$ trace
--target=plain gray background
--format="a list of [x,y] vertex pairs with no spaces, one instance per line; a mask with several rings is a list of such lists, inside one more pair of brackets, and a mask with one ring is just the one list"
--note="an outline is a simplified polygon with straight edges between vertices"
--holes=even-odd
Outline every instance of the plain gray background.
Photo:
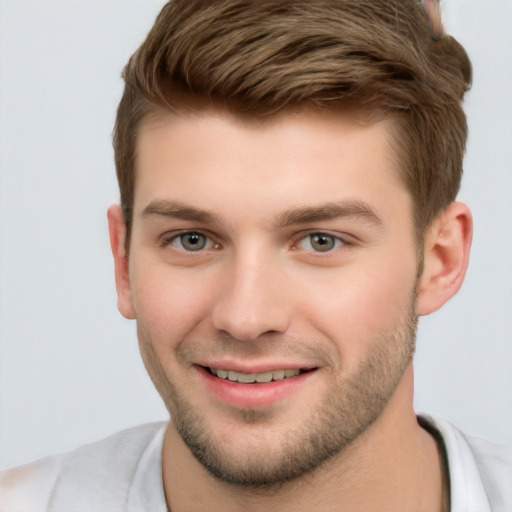
[[[137,423],[165,419],[167,415],[139,359],[134,323],[125,320],[117,313],[112,261],[107,238],[106,208],[118,199],[110,136],[121,87],[121,68],[144,37],[164,1],[157,0],[0,0],[0,469],[89,442]],[[463,290],[442,311],[421,320],[416,363],[416,409],[447,417],[469,433],[503,442],[512,442],[512,93],[512,0],[445,0],[447,30],[466,46],[474,65],[474,85],[466,100],[470,134],[461,198],[471,206],[475,217],[475,237],[470,269]]]

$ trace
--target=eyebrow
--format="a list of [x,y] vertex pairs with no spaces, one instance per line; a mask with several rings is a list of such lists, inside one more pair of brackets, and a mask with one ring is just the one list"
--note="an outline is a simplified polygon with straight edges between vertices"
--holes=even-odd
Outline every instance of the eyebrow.
[[217,216],[205,210],[187,205],[180,202],[163,200],[159,200],[150,203],[142,212],[142,217],[151,216],[159,216],[179,219],[183,220],[209,224],[220,224],[220,221]]
[[278,215],[276,220],[277,225],[283,227],[298,224],[305,224],[313,222],[326,221],[341,218],[357,218],[376,226],[382,226],[384,222],[381,216],[371,206],[364,202],[359,200],[344,200],[344,201],[324,203],[320,205],[299,207],[284,212]]
[[[359,200],[344,200],[337,202],[329,202],[311,206],[299,206],[280,213],[275,216],[274,220],[276,227],[287,227],[293,225],[332,220],[340,218],[356,218],[375,226],[382,226],[384,222],[381,216],[368,204]],[[166,217],[207,224],[221,225],[223,223],[219,217],[211,212],[176,201],[158,200],[150,203],[142,212],[142,217],[151,216],[157,216]]]

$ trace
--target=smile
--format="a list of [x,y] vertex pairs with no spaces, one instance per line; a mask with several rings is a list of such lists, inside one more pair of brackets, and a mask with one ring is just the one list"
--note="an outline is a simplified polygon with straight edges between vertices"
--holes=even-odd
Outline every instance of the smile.
[[279,381],[298,376],[305,371],[298,369],[283,369],[265,372],[263,373],[244,373],[231,370],[208,368],[209,372],[218,378],[235,382],[247,384],[260,383],[267,383],[275,381]]
[[293,368],[255,368],[240,368],[236,371],[228,368],[227,364],[218,363],[216,367],[199,365],[195,365],[197,373],[206,386],[205,391],[222,404],[237,408],[257,408],[270,406],[299,393],[305,384],[315,378],[319,371],[318,367],[301,368],[297,366]]

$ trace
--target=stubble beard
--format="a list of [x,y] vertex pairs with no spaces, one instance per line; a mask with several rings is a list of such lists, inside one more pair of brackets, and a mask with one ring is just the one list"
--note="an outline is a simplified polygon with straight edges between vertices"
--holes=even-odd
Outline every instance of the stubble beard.
[[[234,486],[257,489],[271,489],[308,475],[342,452],[379,417],[395,390],[404,372],[414,355],[418,319],[415,310],[415,303],[413,299],[407,312],[399,321],[395,329],[380,334],[368,356],[351,376],[338,377],[328,396],[323,398],[296,428],[274,443],[271,453],[264,445],[259,450],[248,449],[243,453],[231,453],[229,439],[221,439],[213,432],[206,419],[182,394],[176,385],[168,379],[153,347],[148,330],[138,321],[139,344],[146,369],[163,399],[171,415],[172,421],[183,441],[197,460],[217,479]],[[264,424],[266,417],[253,410],[240,410],[237,419],[246,424]]]

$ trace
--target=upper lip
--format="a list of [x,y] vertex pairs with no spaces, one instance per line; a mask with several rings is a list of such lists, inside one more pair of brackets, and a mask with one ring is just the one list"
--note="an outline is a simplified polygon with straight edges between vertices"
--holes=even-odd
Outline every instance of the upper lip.
[[309,363],[285,362],[269,362],[253,363],[245,362],[223,361],[211,361],[213,362],[196,363],[200,366],[216,369],[231,370],[236,372],[249,374],[254,373],[264,373],[273,371],[290,369],[309,370],[317,368],[319,366]]

